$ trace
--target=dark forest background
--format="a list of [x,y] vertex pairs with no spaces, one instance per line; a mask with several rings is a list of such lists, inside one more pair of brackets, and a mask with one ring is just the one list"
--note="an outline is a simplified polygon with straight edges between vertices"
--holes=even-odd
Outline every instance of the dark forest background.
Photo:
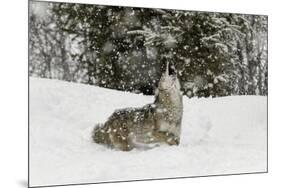
[[182,92],[189,97],[197,96],[201,97],[237,95],[267,95],[267,17],[260,15],[247,15],[223,13],[198,12],[175,10],[153,9],[79,4],[39,2],[30,1],[29,34],[29,76],[61,80],[96,85],[102,87],[151,95],[156,87],[166,61],[174,65],[178,73],[182,88]]

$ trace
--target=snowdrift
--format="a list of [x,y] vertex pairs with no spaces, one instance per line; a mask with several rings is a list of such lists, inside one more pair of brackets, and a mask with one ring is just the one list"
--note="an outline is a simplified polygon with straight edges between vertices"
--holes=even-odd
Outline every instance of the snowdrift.
[[199,176],[242,173],[263,172],[267,170],[267,98],[258,96],[236,96],[217,98],[188,99],[184,96],[184,111],[182,127],[182,136],[180,146],[163,146],[148,150],[135,150],[128,152],[112,150],[92,142],[90,134],[96,123],[104,122],[115,109],[127,107],[137,107],[153,102],[153,96],[146,96],[85,85],[54,80],[30,78],[30,186],[45,185],[88,183],[110,181],[162,178],[173,177]]

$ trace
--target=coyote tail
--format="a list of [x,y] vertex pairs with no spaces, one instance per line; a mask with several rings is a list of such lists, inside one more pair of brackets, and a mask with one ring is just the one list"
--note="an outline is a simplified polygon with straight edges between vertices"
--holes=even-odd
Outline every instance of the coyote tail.
[[109,142],[109,136],[105,129],[104,130],[103,124],[97,124],[94,128],[92,132],[92,138],[95,143],[106,144]]

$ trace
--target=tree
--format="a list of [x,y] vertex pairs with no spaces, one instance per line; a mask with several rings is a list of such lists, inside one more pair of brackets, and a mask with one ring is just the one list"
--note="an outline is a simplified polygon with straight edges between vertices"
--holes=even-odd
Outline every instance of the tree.
[[49,13],[43,21],[38,19],[38,15],[31,16],[31,36],[32,58],[30,72],[34,75],[96,85],[109,88],[147,94],[152,94],[165,67],[165,62],[170,62],[177,70],[184,94],[191,96],[203,96],[250,95],[267,95],[267,18],[263,16],[220,13],[196,12],[176,10],[151,9],[111,6],[59,3],[48,3],[48,8]]

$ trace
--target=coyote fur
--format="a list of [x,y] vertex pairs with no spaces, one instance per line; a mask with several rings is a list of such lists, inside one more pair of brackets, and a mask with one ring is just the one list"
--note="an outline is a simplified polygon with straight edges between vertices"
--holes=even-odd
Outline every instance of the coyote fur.
[[97,124],[93,131],[92,136],[94,142],[106,145],[112,148],[125,151],[129,151],[135,148],[148,148],[163,143],[170,145],[179,145],[180,141],[181,127],[182,116],[183,110],[182,95],[180,91],[180,85],[175,69],[169,69],[169,65],[167,62],[166,70],[162,75],[158,84],[158,87],[155,93],[155,99],[154,103],[146,105],[140,108],[127,108],[115,111],[104,124]]

